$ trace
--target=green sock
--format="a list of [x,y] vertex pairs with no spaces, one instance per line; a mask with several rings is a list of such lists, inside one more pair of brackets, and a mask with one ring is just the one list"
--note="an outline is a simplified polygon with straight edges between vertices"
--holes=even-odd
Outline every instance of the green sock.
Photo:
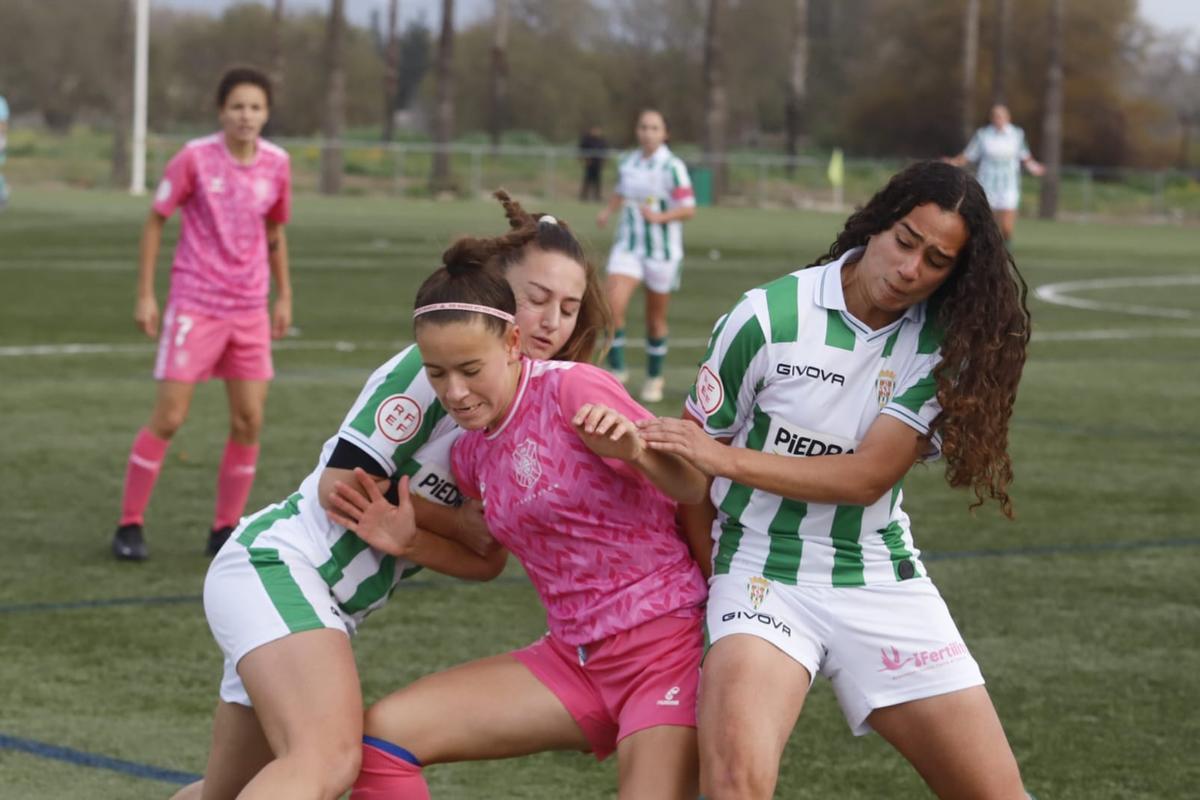
[[667,336],[659,338],[651,337],[647,337],[646,341],[647,363],[647,373],[649,377],[653,378],[662,376],[664,362],[668,351]]
[[620,329],[615,332],[612,343],[607,355],[607,361],[610,368],[614,371],[621,371],[625,369],[625,336],[624,329]]

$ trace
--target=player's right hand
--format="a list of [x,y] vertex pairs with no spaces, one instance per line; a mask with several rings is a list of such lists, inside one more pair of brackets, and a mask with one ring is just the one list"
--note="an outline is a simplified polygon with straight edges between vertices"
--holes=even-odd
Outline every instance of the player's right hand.
[[152,295],[147,297],[139,297],[136,302],[134,316],[134,320],[138,328],[151,338],[157,338],[159,322],[159,309],[156,298]]
[[399,505],[394,505],[383,496],[374,478],[360,468],[355,468],[354,474],[359,484],[358,489],[341,482],[336,483],[329,499],[327,513],[331,520],[355,533],[374,548],[397,557],[407,557],[412,551],[418,535],[412,503],[409,495],[408,476],[401,477],[398,486]]

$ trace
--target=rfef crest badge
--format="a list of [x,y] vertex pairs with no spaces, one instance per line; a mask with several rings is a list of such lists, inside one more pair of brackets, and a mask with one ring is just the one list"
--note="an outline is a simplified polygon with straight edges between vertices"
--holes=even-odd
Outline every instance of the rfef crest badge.
[[705,414],[710,415],[717,411],[721,406],[724,400],[724,393],[723,386],[718,376],[705,364],[700,370],[697,379],[695,389],[697,401]]
[[527,439],[515,449],[512,455],[516,482],[524,489],[528,489],[534,485],[541,476],[542,471],[538,457],[537,443],[531,439]]
[[878,404],[880,408],[886,406],[890,401],[895,390],[896,380],[896,376],[894,372],[888,369],[882,369],[879,374],[877,380],[877,394]]
[[750,601],[755,610],[759,609],[766,597],[769,591],[769,581],[761,576],[753,576],[749,578],[747,585]]

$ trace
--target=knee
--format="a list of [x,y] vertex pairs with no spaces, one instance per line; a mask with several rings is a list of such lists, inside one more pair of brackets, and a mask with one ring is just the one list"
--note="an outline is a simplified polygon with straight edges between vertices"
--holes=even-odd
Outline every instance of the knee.
[[772,797],[777,777],[775,767],[755,759],[749,754],[731,750],[719,754],[709,753],[701,755],[701,794],[710,800],[754,800]]
[[154,435],[161,439],[168,440],[172,438],[186,420],[186,409],[170,407],[156,409],[148,426]]
[[263,413],[259,410],[253,411],[236,411],[231,413],[230,424],[231,437],[236,441],[243,444],[252,444],[257,442],[263,425]]
[[339,798],[351,789],[361,769],[362,757],[362,748],[361,741],[347,741],[339,743],[325,743],[319,748],[301,748],[287,755],[286,759],[292,762],[296,771],[305,775],[305,782],[314,787],[319,788],[319,797]]

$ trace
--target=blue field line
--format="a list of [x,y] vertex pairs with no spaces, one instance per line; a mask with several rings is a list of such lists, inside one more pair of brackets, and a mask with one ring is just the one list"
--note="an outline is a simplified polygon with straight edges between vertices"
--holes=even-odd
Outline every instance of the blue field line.
[[200,780],[202,775],[160,768],[95,754],[0,733],[0,749],[20,751],[44,758],[52,759],[82,766],[109,770],[134,777],[184,785]]

